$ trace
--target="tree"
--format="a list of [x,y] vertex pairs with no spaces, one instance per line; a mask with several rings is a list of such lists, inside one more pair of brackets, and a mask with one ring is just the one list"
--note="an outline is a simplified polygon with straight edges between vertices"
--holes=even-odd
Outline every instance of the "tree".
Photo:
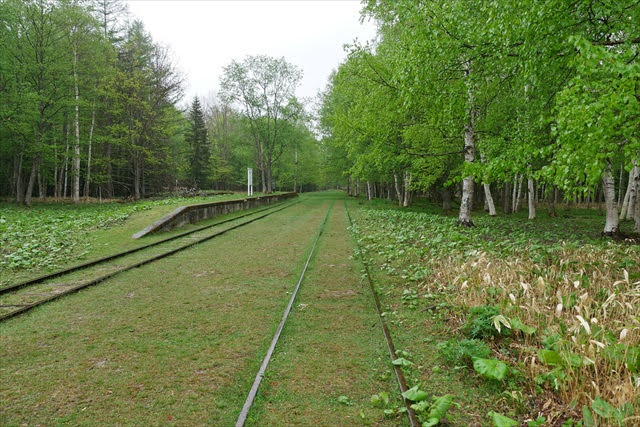
[[255,144],[263,193],[271,193],[273,181],[272,170],[273,165],[283,153],[285,149],[280,133],[288,121],[295,121],[296,117],[302,112],[302,107],[295,98],[295,89],[299,84],[302,77],[302,71],[294,65],[289,63],[283,58],[274,58],[263,55],[246,57],[242,62],[233,61],[224,69],[224,73],[221,79],[222,97],[225,102],[238,103],[241,107],[251,126],[251,131]]
[[189,129],[186,137],[186,141],[190,150],[188,155],[189,163],[189,180],[195,188],[201,188],[207,184],[210,174],[210,145],[207,134],[207,129],[205,126],[205,120],[202,108],[197,95],[192,103],[188,118],[189,124]]

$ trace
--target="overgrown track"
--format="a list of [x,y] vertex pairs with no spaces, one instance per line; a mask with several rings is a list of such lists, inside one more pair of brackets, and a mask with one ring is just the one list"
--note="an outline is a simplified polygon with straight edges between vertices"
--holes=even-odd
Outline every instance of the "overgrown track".
[[[269,207],[237,216],[170,237],[159,241],[55,272],[20,283],[0,289],[0,309],[14,309],[4,313],[0,314],[0,322],[17,316],[46,303],[102,282],[121,273],[153,262],[174,254],[238,228],[242,227],[299,203],[299,200],[284,206],[278,205]],[[108,273],[79,283],[52,284],[53,290],[42,293],[29,293],[30,289],[49,280],[66,276],[87,270],[93,267],[126,257],[167,243],[178,243],[177,247],[172,247],[157,254],[132,263],[123,267],[117,266]],[[194,235],[224,224],[257,214],[264,211],[268,212],[222,230],[201,236]],[[32,300],[33,296],[43,297]],[[189,242],[181,245],[181,241]]]
[[299,290],[310,262],[314,254],[318,242],[323,233],[329,216],[335,202],[333,202],[330,206],[322,222],[316,235],[305,263],[298,280],[295,286],[273,338],[258,372],[255,377],[254,381],[236,422],[235,426],[240,427],[244,426],[249,412],[256,396],[260,384],[265,373],[278,341],[291,310],[297,294]]
[[[356,239],[357,248],[364,266],[365,273],[378,315],[392,363],[398,358],[394,344],[389,330],[384,319],[380,302],[372,279],[367,261],[363,255],[361,246],[358,240]],[[407,385],[406,380],[400,366],[393,364],[394,372],[402,395],[409,389]],[[403,401],[407,410],[406,412],[408,416],[411,427],[418,427],[421,425],[414,411],[411,407],[411,402],[402,396]],[[345,200],[345,208],[350,226],[354,225]]]

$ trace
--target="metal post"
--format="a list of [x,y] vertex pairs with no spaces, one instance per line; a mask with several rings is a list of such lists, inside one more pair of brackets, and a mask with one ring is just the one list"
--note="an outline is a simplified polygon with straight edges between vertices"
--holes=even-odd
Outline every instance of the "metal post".
[[247,187],[247,192],[248,196],[252,196],[253,194],[253,173],[252,168],[248,168],[248,173],[247,178],[248,176]]

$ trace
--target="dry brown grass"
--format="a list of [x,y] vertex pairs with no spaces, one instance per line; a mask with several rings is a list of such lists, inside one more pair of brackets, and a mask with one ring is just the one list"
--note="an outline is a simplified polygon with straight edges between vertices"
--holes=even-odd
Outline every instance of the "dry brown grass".
[[[509,347],[511,362],[521,365],[533,383],[549,372],[552,367],[541,362],[538,350],[545,347],[544,339],[556,333],[561,339],[556,348],[563,353],[580,355],[581,363],[567,363],[563,369],[567,377],[542,384],[543,388],[554,390],[553,395],[547,395],[548,408],[560,405],[580,408],[599,396],[617,407],[631,401],[637,409],[638,388],[640,381],[636,366],[627,359],[640,343],[640,281],[630,280],[628,271],[618,267],[621,257],[629,257],[636,262],[640,261],[639,253],[631,246],[623,247],[613,243],[603,247],[588,245],[578,248],[564,247],[557,257],[546,265],[538,265],[526,256],[502,257],[478,251],[464,263],[457,257],[447,257],[431,261],[432,274],[423,285],[422,290],[429,293],[440,293],[453,307],[466,307],[490,304],[496,304],[508,322],[517,317],[526,325],[536,328],[536,332],[529,335],[517,331]],[[624,346],[626,355],[618,358],[609,355],[613,348]],[[465,321],[460,315],[451,319],[458,327]]]

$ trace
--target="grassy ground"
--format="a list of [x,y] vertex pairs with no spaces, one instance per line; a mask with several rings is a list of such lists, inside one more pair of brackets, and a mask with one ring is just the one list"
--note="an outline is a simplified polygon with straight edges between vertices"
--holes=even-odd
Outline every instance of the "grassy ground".
[[454,425],[494,425],[500,414],[518,421],[503,421],[512,426],[527,422],[549,425],[577,425],[584,418],[585,425],[635,425],[640,408],[637,378],[640,367],[638,286],[640,282],[640,248],[632,242],[616,242],[600,237],[603,219],[595,209],[561,209],[559,218],[550,218],[543,213],[534,221],[527,220],[523,213],[492,218],[482,214],[475,214],[476,227],[469,229],[455,226],[455,215],[442,215],[432,204],[404,210],[379,202],[369,203],[359,200],[358,234],[375,268],[374,274],[399,347],[407,350],[416,366],[412,380],[422,382],[421,389],[439,395],[450,393],[461,406],[451,410]]
[[343,202],[337,202],[329,219],[325,232],[319,243],[316,256],[307,272],[293,311],[286,326],[248,419],[250,425],[401,425],[404,421],[401,415],[395,413],[386,417],[381,408],[373,408],[370,402],[371,395],[382,392],[390,394],[390,407],[400,404],[397,384],[391,374],[391,365],[370,293],[359,271],[362,266],[350,259],[354,248],[346,231],[346,217]]
[[[337,192],[303,198],[300,204],[166,259],[129,272],[94,287],[39,308],[30,313],[0,324],[0,425],[233,425],[272,337],[331,199],[343,197]],[[350,257],[353,247],[347,233],[344,208],[339,201],[333,210],[291,317],[247,425],[317,424],[322,425],[398,425],[405,421],[394,409],[400,403],[372,302],[359,272],[361,266]],[[374,408],[369,402],[372,393],[390,394],[388,406]]]
[[[233,194],[208,197],[174,198],[134,202],[84,203],[77,205],[71,203],[35,202],[31,209],[9,204],[0,204],[0,287],[6,285],[38,276],[51,271],[143,245],[197,226],[189,225],[169,232],[152,235],[140,240],[131,239],[132,235],[178,207],[189,204],[237,199],[240,195]],[[199,226],[207,223],[202,221]]]
[[[635,425],[640,408],[637,386],[640,369],[640,252],[637,245],[600,239],[601,217],[593,210],[561,210],[559,218],[528,221],[522,213],[494,218],[476,214],[474,229],[457,228],[454,215],[439,215],[437,207],[423,204],[406,211],[380,202],[347,201],[357,226],[352,230],[363,245],[395,344],[407,365],[403,368],[409,385],[425,392],[429,405],[441,396],[452,395],[447,425],[578,425],[583,416],[587,425]],[[302,197],[302,203],[169,258],[135,270],[0,325],[0,425],[40,424],[223,425],[233,425],[272,337],[331,199],[344,197],[336,192]],[[249,425],[399,425],[405,422],[376,315],[349,235],[343,204],[337,201],[249,417]],[[129,236],[152,220],[135,215],[120,224],[113,235],[94,236],[104,247],[94,246],[94,254],[127,244]]]
[[159,262],[124,274],[98,286],[42,307],[29,314],[0,324],[0,399],[2,406],[0,421],[1,425],[45,424],[213,425],[228,425],[242,406],[246,386],[252,379],[274,331],[311,240],[329,205],[323,199],[313,199]]

